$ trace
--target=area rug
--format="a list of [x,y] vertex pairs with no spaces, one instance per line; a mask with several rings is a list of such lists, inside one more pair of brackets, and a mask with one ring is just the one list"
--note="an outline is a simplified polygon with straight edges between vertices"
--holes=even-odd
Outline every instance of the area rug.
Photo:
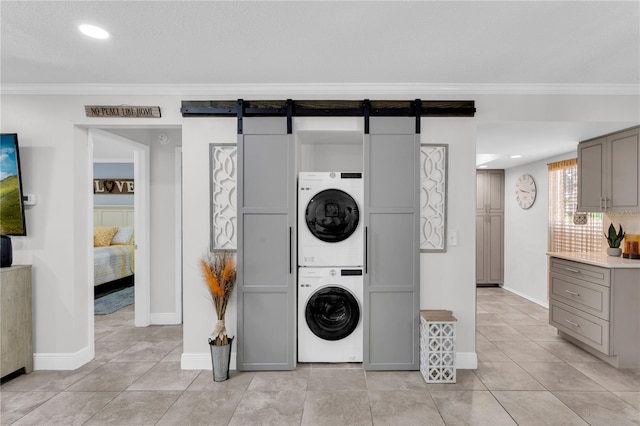
[[94,301],[94,311],[95,315],[104,315],[109,314],[134,303],[134,287],[128,287],[99,298]]

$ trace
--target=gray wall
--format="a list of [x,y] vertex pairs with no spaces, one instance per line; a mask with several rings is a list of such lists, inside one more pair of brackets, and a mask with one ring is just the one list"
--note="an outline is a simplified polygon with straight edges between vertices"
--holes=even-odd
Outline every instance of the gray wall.
[[[93,163],[93,169],[94,179],[103,178],[134,178],[134,167],[133,163]],[[94,194],[94,205],[134,205],[134,194]]]

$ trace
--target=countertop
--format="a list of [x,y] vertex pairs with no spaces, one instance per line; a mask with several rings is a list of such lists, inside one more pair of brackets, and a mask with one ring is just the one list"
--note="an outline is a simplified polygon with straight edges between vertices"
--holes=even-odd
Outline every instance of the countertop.
[[597,266],[609,268],[619,268],[640,269],[640,259],[628,259],[621,257],[610,256],[603,252],[595,253],[573,252],[547,252],[547,256],[568,260],[580,262]]

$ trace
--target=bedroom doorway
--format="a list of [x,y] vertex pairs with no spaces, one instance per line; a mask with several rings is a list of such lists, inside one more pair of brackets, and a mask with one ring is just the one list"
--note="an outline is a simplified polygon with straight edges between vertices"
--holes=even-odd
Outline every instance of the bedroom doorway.
[[93,153],[106,145],[111,153],[120,152],[123,157],[129,156],[133,166],[133,176],[135,187],[133,198],[133,227],[135,234],[135,242],[133,246],[134,258],[133,262],[135,273],[134,298],[134,323],[136,327],[144,327],[151,324],[150,303],[150,207],[149,187],[150,179],[149,171],[150,151],[149,146],[105,130],[97,129],[89,129],[88,138]]

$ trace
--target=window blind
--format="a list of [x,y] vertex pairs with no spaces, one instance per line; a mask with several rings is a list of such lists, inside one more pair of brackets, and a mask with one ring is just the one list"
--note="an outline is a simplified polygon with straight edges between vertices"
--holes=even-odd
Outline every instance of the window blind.
[[549,172],[549,251],[556,252],[598,252],[602,250],[602,213],[588,213],[587,223],[583,225],[574,224],[573,217],[577,207],[577,158],[552,163],[548,164]]

